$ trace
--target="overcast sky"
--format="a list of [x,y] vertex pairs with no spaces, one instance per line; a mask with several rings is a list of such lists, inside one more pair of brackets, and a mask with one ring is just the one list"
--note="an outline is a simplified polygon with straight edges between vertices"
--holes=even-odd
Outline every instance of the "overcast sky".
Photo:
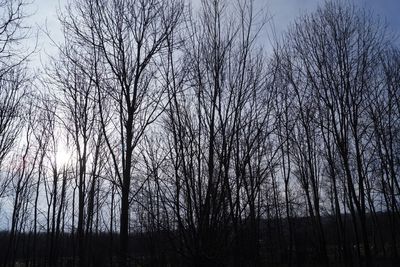
[[[286,30],[288,26],[292,22],[300,15],[314,10],[320,5],[324,3],[324,0],[256,0],[256,8],[265,7],[273,19],[273,24],[278,34]],[[34,13],[27,22],[35,27],[40,27],[44,28],[46,24],[53,39],[61,42],[62,38],[59,24],[57,20],[57,11],[67,3],[67,0],[33,0],[33,4],[30,5],[30,10]],[[375,14],[380,16],[386,20],[390,29],[395,32],[400,32],[400,0],[348,0],[372,10]],[[56,50],[50,46],[50,41],[42,33],[39,42],[39,46],[42,50],[40,54],[43,60],[46,56],[45,52],[52,54]],[[191,0],[198,3],[201,0]],[[266,30],[271,29],[268,26]]]

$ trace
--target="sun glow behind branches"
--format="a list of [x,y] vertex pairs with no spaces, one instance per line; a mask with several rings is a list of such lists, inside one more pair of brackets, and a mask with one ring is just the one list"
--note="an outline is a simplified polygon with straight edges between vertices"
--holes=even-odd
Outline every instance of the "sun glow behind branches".
[[55,156],[57,166],[61,166],[60,167],[64,166],[68,164],[72,157],[72,153],[69,151],[67,146],[60,144],[58,147],[57,152]]

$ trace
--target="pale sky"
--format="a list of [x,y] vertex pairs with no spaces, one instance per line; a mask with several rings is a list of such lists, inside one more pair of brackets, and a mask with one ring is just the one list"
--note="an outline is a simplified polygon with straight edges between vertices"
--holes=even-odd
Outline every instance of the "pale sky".
[[[255,0],[255,4],[256,8],[266,7],[269,14],[273,19],[273,24],[278,34],[283,33],[287,28],[299,15],[315,10],[318,5],[324,3],[324,0]],[[33,1],[28,12],[34,13],[29,19],[27,23],[35,28],[39,27],[44,28],[47,24],[47,28],[50,32],[52,38],[57,41],[62,41],[62,36],[57,18],[57,11],[67,3],[67,0],[31,0]],[[395,33],[400,32],[400,0],[348,0],[372,10],[375,14],[380,16],[386,20],[390,29]],[[42,32],[39,39],[39,46],[41,50],[40,54],[43,60],[46,58],[46,53],[52,54],[57,50],[51,47],[50,42]],[[268,31],[272,28],[268,25],[265,30]],[[190,0],[197,3],[201,0]],[[263,35],[267,37],[267,32]],[[36,58],[32,60],[38,61]]]

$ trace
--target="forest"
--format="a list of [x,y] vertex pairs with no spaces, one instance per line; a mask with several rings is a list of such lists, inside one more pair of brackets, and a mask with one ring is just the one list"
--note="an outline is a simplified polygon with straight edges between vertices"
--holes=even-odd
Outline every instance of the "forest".
[[28,23],[30,0],[0,0],[0,265],[13,267],[60,266],[197,266],[274,266],[278,267],[313,266],[398,266],[400,250],[400,51],[397,36],[378,15],[349,1],[333,0],[322,3],[315,11],[302,14],[281,34],[264,37],[272,19],[266,9],[260,9],[253,0],[202,0],[197,3],[185,0],[74,0],[61,7],[58,16],[64,38],[61,42],[53,41],[58,51],[36,72],[31,59],[39,48],[28,49],[23,43],[35,41]]

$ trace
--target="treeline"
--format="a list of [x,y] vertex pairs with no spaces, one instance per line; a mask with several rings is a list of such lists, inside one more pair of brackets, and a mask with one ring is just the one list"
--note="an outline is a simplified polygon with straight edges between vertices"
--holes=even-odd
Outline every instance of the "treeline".
[[396,266],[399,259],[400,243],[400,52],[393,35],[374,14],[342,1],[328,1],[314,12],[300,17],[281,38],[276,36],[272,50],[267,50],[267,38],[261,38],[269,18],[251,1],[203,0],[197,9],[184,0],[75,0],[62,9],[59,18],[65,40],[57,45],[58,53],[40,73],[31,72],[30,52],[20,44],[30,35],[25,24],[27,2],[0,0],[1,15],[0,26],[0,205],[1,209],[0,260],[4,266],[377,266]]

